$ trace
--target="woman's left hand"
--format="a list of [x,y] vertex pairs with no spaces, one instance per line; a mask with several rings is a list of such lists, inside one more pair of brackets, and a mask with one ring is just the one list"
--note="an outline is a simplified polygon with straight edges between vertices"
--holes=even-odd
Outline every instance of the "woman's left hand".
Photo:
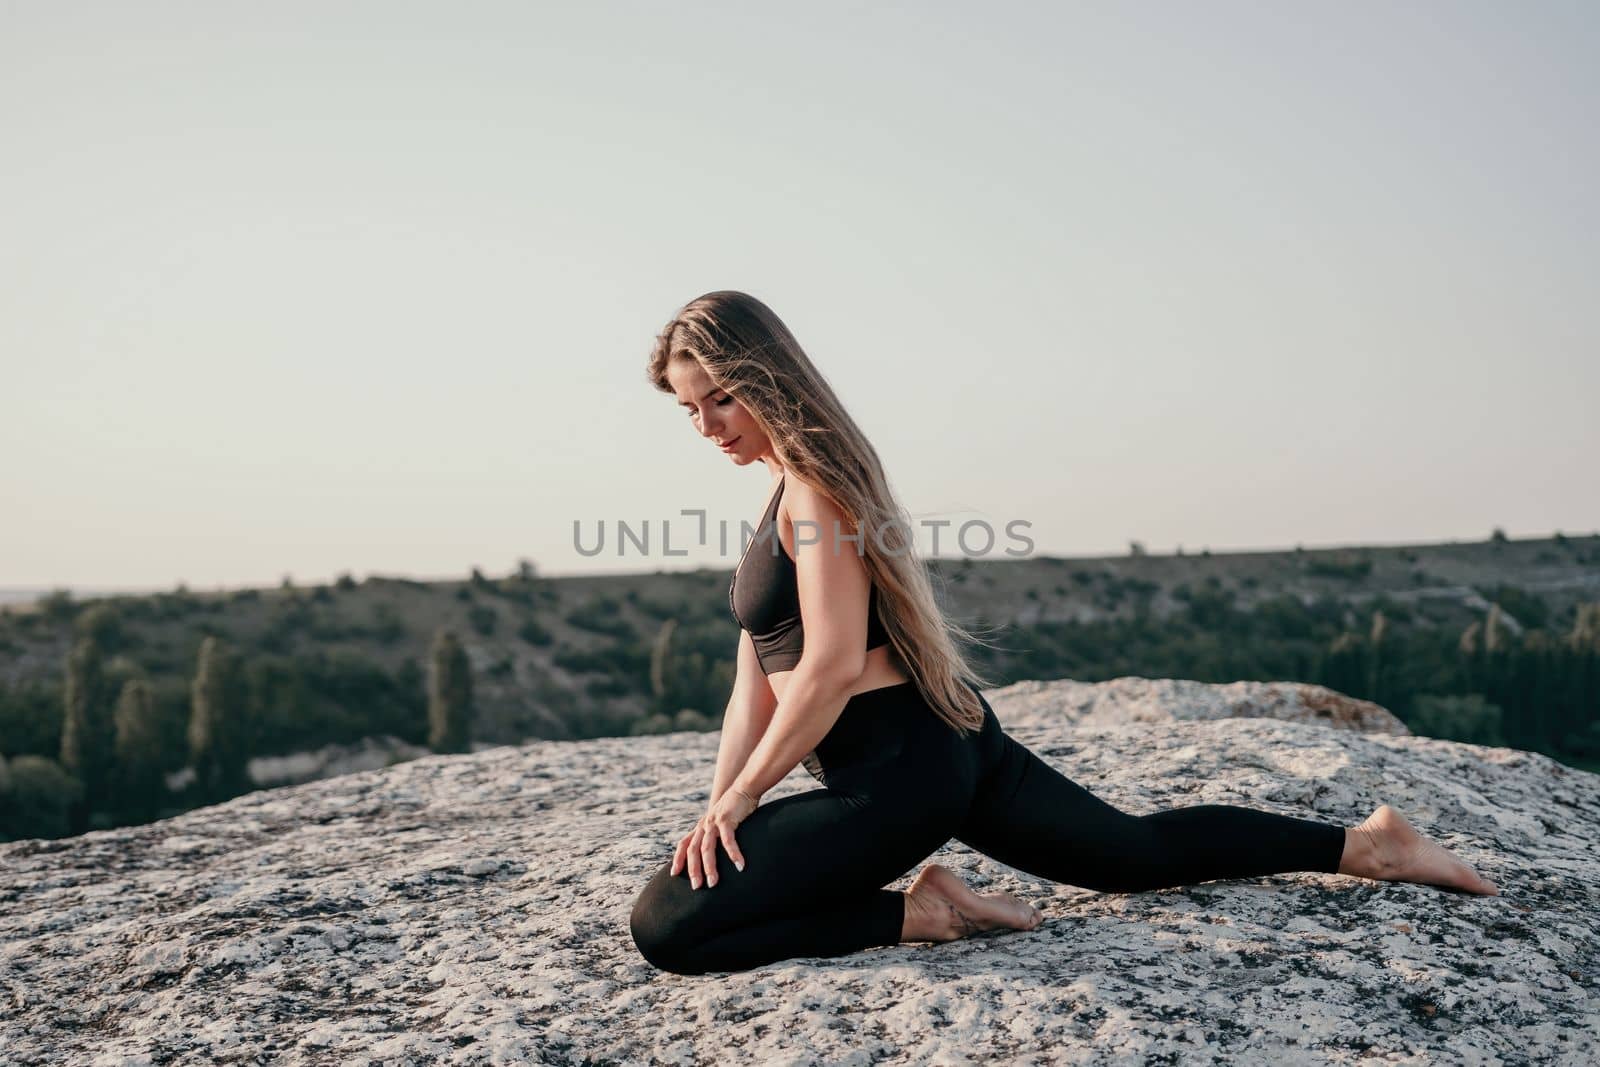
[[716,847],[719,841],[739,871],[744,871],[745,861],[734,835],[735,830],[758,806],[760,800],[741,790],[728,788],[709,809],[705,818],[713,832],[702,834],[701,856],[708,887],[714,887],[717,883]]

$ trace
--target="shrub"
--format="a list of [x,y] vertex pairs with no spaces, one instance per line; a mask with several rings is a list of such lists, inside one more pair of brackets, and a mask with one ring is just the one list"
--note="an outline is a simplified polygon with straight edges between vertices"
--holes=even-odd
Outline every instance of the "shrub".
[[37,601],[37,608],[42,616],[55,623],[63,623],[72,622],[79,610],[79,606],[74,602],[72,594],[69,589],[61,588],[48,593]]
[[1407,723],[1415,733],[1435,738],[1498,746],[1504,745],[1502,708],[1487,702],[1479,693],[1463,695],[1418,694],[1413,700]]
[[680,731],[707,732],[716,726],[707,716],[697,710],[685,708],[677,712],[673,719],[673,730]]
[[62,768],[56,761],[36,755],[22,755],[8,760],[0,757],[0,818],[0,839],[40,838],[61,837],[71,832],[72,812],[82,804],[84,795],[81,783]]
[[79,614],[75,622],[75,629],[78,635],[87,639],[103,652],[110,653],[118,650],[124,646],[124,634],[119,611],[109,603],[97,602],[89,606]]
[[381,645],[392,646],[407,636],[407,630],[399,614],[392,605],[380,602],[373,605],[371,610],[372,618],[371,634]]
[[522,621],[518,630],[518,636],[528,644],[539,646],[549,645],[553,639],[552,634],[535,620],[530,617]]
[[489,636],[494,633],[498,620],[498,614],[493,608],[487,605],[477,605],[470,608],[467,613],[469,623],[476,632],[483,636]]
[[1499,604],[1504,611],[1528,628],[1540,628],[1547,624],[1549,617],[1548,605],[1539,595],[1516,586],[1502,584],[1493,588],[1478,587],[1478,592],[1488,601]]
[[62,685],[42,682],[24,682],[10,687],[0,683],[0,749],[15,756],[25,754],[53,757],[59,754],[61,747],[60,737],[63,718],[64,697]]
[[427,698],[422,669],[414,658],[407,658],[393,675],[377,662],[343,651],[331,654],[321,650],[293,657],[259,657],[248,662],[249,717],[254,728],[253,754],[266,755],[295,752],[328,744],[354,742],[365,736],[388,733],[414,744],[427,743]]
[[570,611],[566,617],[569,624],[593,632],[625,640],[634,636],[633,627],[619,615],[620,604],[610,597],[597,597]]
[[590,679],[585,684],[586,692],[592,697],[603,699],[628,695],[634,689],[625,680],[612,676],[604,676]]
[[1371,559],[1312,559],[1306,563],[1306,571],[1313,576],[1335,578],[1350,581],[1366,578],[1372,570]]
[[664,714],[657,713],[635,721],[629,729],[629,735],[636,736],[662,734],[674,732],[675,727],[671,718]]

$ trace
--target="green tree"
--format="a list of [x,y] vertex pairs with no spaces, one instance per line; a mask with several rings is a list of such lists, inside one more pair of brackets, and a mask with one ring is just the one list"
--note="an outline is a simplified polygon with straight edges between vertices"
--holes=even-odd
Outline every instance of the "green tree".
[[1374,610],[1368,638],[1367,661],[1367,698],[1386,707],[1392,698],[1390,682],[1391,668],[1389,661],[1389,626],[1387,618],[1382,610]]
[[442,629],[437,632],[432,648],[428,711],[430,728],[428,746],[437,753],[469,751],[473,702],[470,662],[464,650],[452,632]]
[[1339,634],[1333,639],[1324,653],[1319,678],[1321,684],[1348,695],[1364,698],[1368,696],[1366,689],[1369,676],[1367,643],[1361,635],[1346,631]]
[[1489,703],[1478,693],[1463,695],[1444,695],[1420,694],[1414,698],[1408,724],[1415,733],[1425,736],[1495,746],[1505,745],[1502,726],[1503,712],[1499,706]]
[[205,801],[214,802],[248,790],[250,786],[247,771],[249,731],[245,718],[246,701],[241,682],[243,673],[237,659],[216,636],[208,636],[201,643],[195,675],[191,684],[191,710],[187,733],[190,766],[194,769],[197,794]]
[[163,745],[151,684],[142,678],[131,678],[123,684],[114,712],[114,746],[116,765],[115,781],[118,795],[118,807],[139,821],[147,821],[157,814],[166,796],[162,767]]
[[121,615],[113,605],[103,602],[96,602],[85,608],[75,621],[75,629],[80,637],[88,638],[104,654],[109,654],[122,647],[124,640]]
[[72,621],[81,606],[74,602],[71,590],[64,588],[58,588],[38,599],[36,606],[43,616],[58,624]]
[[109,773],[113,762],[113,740],[101,649],[90,636],[80,636],[74,643],[67,657],[59,764],[61,768],[79,782],[82,788],[76,795],[76,804],[68,814],[72,833],[80,833],[88,828],[90,813],[102,808],[107,798]]
[[675,690],[673,636],[677,626],[676,619],[669,618],[662,623],[652,647],[650,666],[650,684],[657,711],[665,713],[674,702]]
[[1600,653],[1600,602],[1589,602],[1577,605],[1573,625],[1567,636],[1568,642],[1572,648]]

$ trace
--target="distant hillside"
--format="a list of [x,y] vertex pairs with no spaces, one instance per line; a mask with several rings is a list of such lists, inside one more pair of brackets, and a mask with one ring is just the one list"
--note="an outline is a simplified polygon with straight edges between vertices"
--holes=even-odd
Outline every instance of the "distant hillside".
[[[374,576],[314,586],[116,596],[81,602],[64,592],[0,611],[0,839],[69,833],[161,818],[259,786],[256,768],[316,774],[354,759],[390,761],[432,749],[717,729],[734,680],[737,628],[728,611],[729,570],[544,578],[526,563],[512,576],[429,582]],[[1542,752],[1582,768],[1600,769],[1600,537],[1511,541],[1497,535],[1484,543],[1192,555],[932,561],[933,584],[952,615],[978,637],[968,653],[989,686],[1025,679],[1171,679],[1181,683],[1280,683],[1290,692],[1324,692],[1326,708],[1367,706],[1420,735]],[[458,712],[448,732],[431,730],[428,691],[436,676]],[[199,670],[201,642],[211,642],[210,668]]]
[[[443,626],[459,634],[472,664],[478,708],[475,738],[488,743],[620,733],[651,712],[689,707],[715,721],[731,684],[737,631],[726,604],[730,570],[545,578],[528,570],[516,575],[427,582],[377,576],[316,586],[108,597],[93,603],[112,605],[120,620],[114,652],[158,681],[186,685],[202,637],[217,634],[249,658],[323,657],[336,665],[365,664],[420,685],[433,633]],[[1194,674],[1128,663],[1064,664],[1055,652],[1037,660],[1052,640],[1083,648],[1083,634],[1061,638],[1075,626],[1106,624],[1158,627],[1174,619],[1192,622],[1218,610],[1270,619],[1299,609],[1344,628],[1362,629],[1376,607],[1399,626],[1460,632],[1496,603],[1509,630],[1570,630],[1579,605],[1600,599],[1600,535],[1569,537],[1297,551],[1065,558],[935,560],[929,565],[954,617],[986,630],[1000,649],[974,653],[1001,684],[1025,677],[1070,675],[1088,680],[1127,674]],[[35,603],[0,608],[0,689],[58,685],[82,602],[58,593]],[[671,667],[665,686],[650,671],[653,653]]]

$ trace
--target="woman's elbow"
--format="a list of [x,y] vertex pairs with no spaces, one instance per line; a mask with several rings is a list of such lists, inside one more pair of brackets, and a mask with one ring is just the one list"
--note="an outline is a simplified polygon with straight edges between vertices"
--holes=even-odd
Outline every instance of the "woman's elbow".
[[863,650],[855,653],[827,652],[818,648],[815,658],[809,658],[811,649],[803,650],[800,663],[796,666],[796,676],[804,672],[806,677],[819,686],[830,689],[848,690],[862,677],[866,669],[866,655]]

